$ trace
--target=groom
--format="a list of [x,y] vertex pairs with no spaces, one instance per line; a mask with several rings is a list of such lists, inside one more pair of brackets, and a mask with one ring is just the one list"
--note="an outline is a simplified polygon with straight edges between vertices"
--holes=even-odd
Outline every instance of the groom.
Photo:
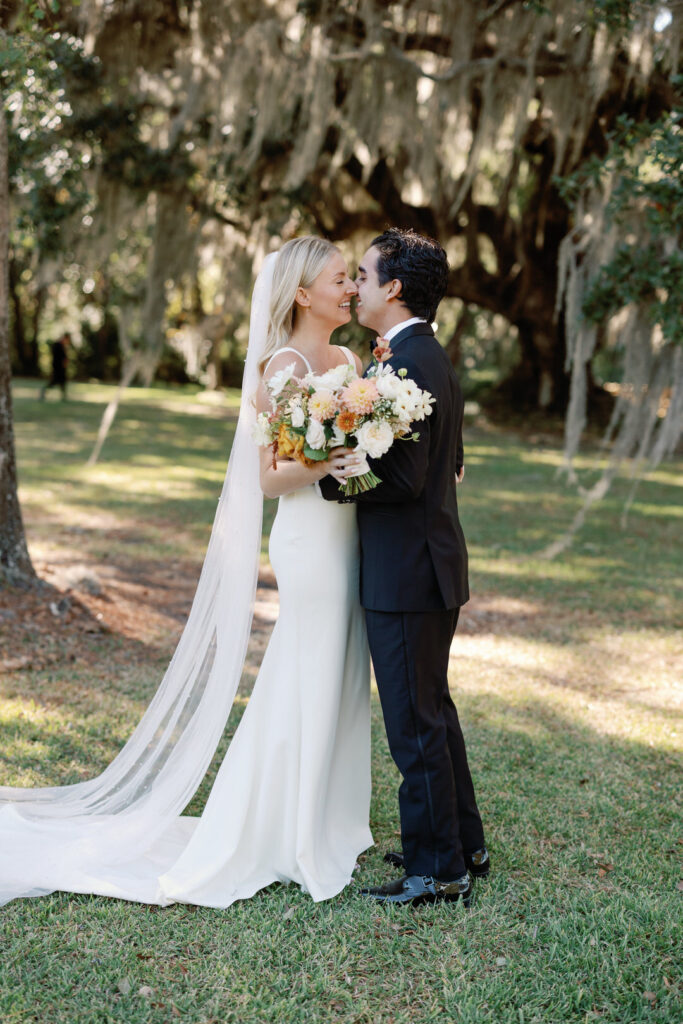
[[[403,853],[386,853],[385,859],[406,872],[398,879],[362,893],[381,903],[410,904],[461,899],[468,906],[473,892],[470,876],[485,876],[490,866],[458,716],[448,689],[448,659],[460,608],[468,599],[467,552],[457,510],[456,483],[463,475],[462,419],[463,401],[458,379],[430,324],[446,291],[448,271],[447,255],[437,242],[411,232],[392,228],[373,240],[358,269],[357,320],[389,342],[392,354],[387,363],[397,371],[403,367],[420,388],[428,390],[435,399],[431,415],[417,425],[419,441],[397,441],[383,458],[369,463],[383,482],[372,490],[357,495],[361,556],[361,603],[365,609],[368,637],[391,754],[403,778],[399,793]],[[320,483],[325,499],[339,500],[338,482],[328,476]]]

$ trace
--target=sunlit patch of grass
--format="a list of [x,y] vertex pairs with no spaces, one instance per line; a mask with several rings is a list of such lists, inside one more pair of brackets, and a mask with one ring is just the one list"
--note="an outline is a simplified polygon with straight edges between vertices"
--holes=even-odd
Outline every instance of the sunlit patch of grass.
[[[200,385],[192,384],[170,387],[161,383],[148,387],[129,387],[123,394],[120,404],[133,406],[140,405],[157,408],[167,406],[176,412],[179,406],[191,407],[194,415],[210,414],[216,406],[227,406],[239,410],[241,395],[240,389],[231,388],[215,393],[206,392]],[[118,386],[95,382],[83,383],[71,382],[68,389],[69,401],[100,405],[104,405],[114,398]],[[35,402],[43,409],[61,405],[61,399],[49,394],[45,403],[39,401],[42,382],[30,379],[19,379],[13,382],[13,394],[16,400]]]

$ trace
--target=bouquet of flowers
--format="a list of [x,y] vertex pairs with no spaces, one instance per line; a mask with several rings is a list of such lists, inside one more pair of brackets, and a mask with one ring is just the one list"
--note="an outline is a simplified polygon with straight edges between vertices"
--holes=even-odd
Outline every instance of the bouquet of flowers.
[[258,445],[272,447],[274,468],[278,456],[297,460],[309,466],[328,458],[334,447],[356,448],[365,459],[357,475],[351,477],[339,489],[347,496],[369,490],[381,482],[367,462],[367,456],[377,459],[386,453],[397,439],[417,441],[419,435],[410,431],[411,424],[430,415],[433,399],[430,393],[421,389],[408,377],[405,369],[396,372],[384,363],[391,353],[383,339],[378,339],[373,362],[365,377],[358,377],[353,365],[343,364],[318,375],[310,372],[300,379],[293,375],[294,363],[275,374],[265,382],[271,401],[271,411],[259,414],[254,432],[254,439]]

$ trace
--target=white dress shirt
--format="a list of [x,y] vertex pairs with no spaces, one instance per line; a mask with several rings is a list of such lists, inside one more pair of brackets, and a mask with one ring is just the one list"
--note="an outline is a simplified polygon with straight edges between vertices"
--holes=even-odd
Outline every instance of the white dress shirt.
[[419,323],[428,323],[424,318],[417,317],[413,317],[391,327],[383,336],[389,342],[400,332],[409,326]]

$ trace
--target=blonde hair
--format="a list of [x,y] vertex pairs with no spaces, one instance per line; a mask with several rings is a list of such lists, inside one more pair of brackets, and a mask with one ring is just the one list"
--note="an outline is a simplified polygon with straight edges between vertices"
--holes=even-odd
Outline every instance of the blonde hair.
[[274,268],[266,342],[258,371],[262,373],[269,360],[278,350],[286,345],[293,331],[296,312],[295,296],[299,287],[309,288],[320,273],[331,256],[337,249],[329,240],[314,236],[304,236],[285,243],[279,252]]

